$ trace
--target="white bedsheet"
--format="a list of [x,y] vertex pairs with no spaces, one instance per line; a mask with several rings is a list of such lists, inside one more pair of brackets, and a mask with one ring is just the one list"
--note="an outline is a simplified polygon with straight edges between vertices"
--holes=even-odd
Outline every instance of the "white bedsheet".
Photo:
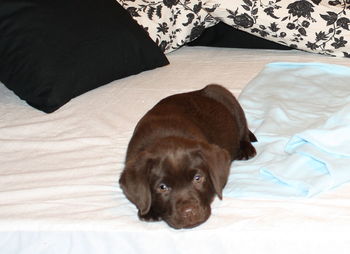
[[312,199],[290,200],[275,200],[226,198],[214,201],[211,218],[202,226],[188,230],[176,230],[169,228],[164,222],[146,223],[138,220],[135,207],[124,197],[118,185],[119,175],[122,169],[127,145],[135,125],[142,115],[163,97],[176,93],[198,89],[210,83],[223,84],[236,95],[267,63],[279,61],[298,62],[320,62],[350,65],[349,59],[325,57],[297,51],[250,50],[196,47],[185,47],[168,55],[171,65],[117,81],[87,93],[73,100],[52,114],[46,114],[29,107],[0,83],[0,254],[76,253],[81,254],[99,253],[152,253],[164,251],[168,253],[315,253],[348,253],[350,245],[350,185],[346,185]]

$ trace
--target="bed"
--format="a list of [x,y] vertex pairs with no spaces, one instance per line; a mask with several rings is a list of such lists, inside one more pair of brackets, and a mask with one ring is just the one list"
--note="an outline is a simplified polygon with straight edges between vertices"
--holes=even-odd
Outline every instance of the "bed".
[[[350,246],[349,234],[350,222],[350,185],[345,182],[334,188],[330,188],[310,196],[289,196],[257,195],[252,192],[248,195],[236,195],[235,184],[241,184],[234,175],[241,162],[234,162],[231,168],[231,174],[223,200],[214,199],[211,218],[202,225],[192,229],[176,230],[169,227],[163,222],[147,223],[138,220],[136,208],[126,199],[118,185],[119,176],[123,168],[126,149],[136,123],[154,104],[168,95],[199,89],[210,83],[220,84],[228,88],[241,102],[247,113],[248,122],[255,133],[258,126],[249,108],[250,89],[269,64],[277,63],[326,65],[350,68],[349,58],[327,56],[298,50],[254,49],[195,46],[190,47],[185,45],[166,53],[169,64],[162,58],[163,63],[118,78],[111,76],[112,81],[99,84],[97,88],[78,92],[65,99],[59,107],[46,104],[43,109],[38,110],[39,106],[28,98],[20,99],[20,94],[9,89],[4,80],[0,85],[0,241],[1,253],[11,254],[16,253],[152,253],[156,252],[177,253],[321,253],[347,253]],[[90,69],[84,69],[84,74],[88,73]],[[94,78],[89,76],[88,81]]]

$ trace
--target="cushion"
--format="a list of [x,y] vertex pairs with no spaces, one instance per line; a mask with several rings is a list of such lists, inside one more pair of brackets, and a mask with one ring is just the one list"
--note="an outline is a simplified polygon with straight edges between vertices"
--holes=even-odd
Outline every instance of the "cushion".
[[114,0],[0,0],[0,81],[30,105],[47,113],[55,111],[71,99],[85,92],[118,79],[147,70],[166,65],[168,61],[163,53],[147,34],[132,18],[127,11]]
[[216,47],[239,48],[250,48],[267,49],[290,50],[291,48],[260,37],[255,36],[246,32],[236,29],[222,22],[220,22],[213,26],[206,29],[198,38],[193,41],[188,43],[189,46],[203,46]]
[[343,1],[307,0],[288,1],[274,0],[270,1],[244,0],[204,0],[203,7],[215,18],[235,28],[249,33],[290,47],[321,54],[333,56],[350,56],[350,6]]
[[187,43],[197,38],[207,28],[219,22],[215,19],[202,8],[202,1],[198,0],[193,1],[185,0],[118,0],[126,10],[128,10],[135,20],[148,32],[150,37],[159,45],[164,53],[169,53],[177,49]]

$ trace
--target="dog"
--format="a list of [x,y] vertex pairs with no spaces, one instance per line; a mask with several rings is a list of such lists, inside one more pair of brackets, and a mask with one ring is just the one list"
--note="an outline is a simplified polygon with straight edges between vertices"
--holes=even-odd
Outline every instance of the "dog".
[[169,96],[159,102],[143,116],[136,126],[128,146],[125,162],[125,167],[118,181],[125,195],[138,209],[138,215],[141,220],[148,221],[158,221],[163,220],[171,227],[177,229],[192,228],[201,224],[209,218],[211,213],[211,204],[216,194],[222,200],[222,193],[228,178],[231,162],[235,160],[249,159],[255,155],[256,151],[251,143],[258,140],[248,128],[243,110],[233,95],[225,88],[219,85],[211,84],[200,90]]

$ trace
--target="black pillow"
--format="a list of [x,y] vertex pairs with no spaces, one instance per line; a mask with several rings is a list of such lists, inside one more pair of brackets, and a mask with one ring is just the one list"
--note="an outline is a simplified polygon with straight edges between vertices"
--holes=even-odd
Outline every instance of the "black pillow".
[[206,29],[197,39],[193,41],[188,44],[190,46],[205,46],[216,47],[239,48],[248,48],[269,49],[288,50],[292,48],[264,39],[240,30],[234,28],[220,21],[219,23],[211,27]]
[[117,79],[165,65],[169,63],[165,56],[148,35],[132,18],[129,13],[114,0],[0,0],[0,81],[33,107],[48,113],[54,111],[73,98],[83,93]]

